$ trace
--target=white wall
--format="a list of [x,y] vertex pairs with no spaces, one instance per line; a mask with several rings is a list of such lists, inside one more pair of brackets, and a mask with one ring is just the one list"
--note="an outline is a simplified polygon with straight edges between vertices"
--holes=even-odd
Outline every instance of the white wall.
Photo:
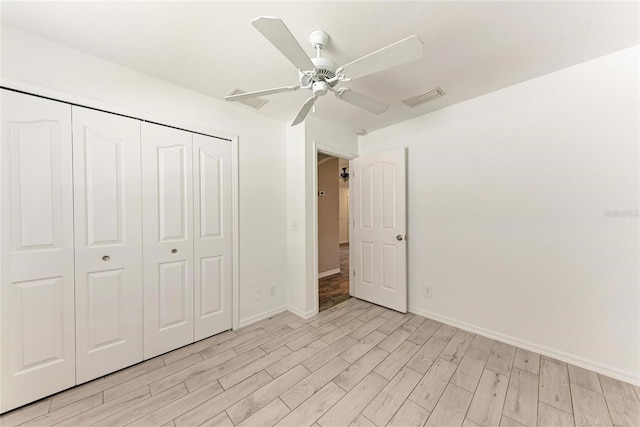
[[358,142],[355,133],[318,120],[311,113],[303,123],[287,130],[287,255],[287,281],[289,309],[296,314],[306,318],[313,316],[318,311],[316,236],[316,193],[315,189],[317,161],[314,146],[318,144],[332,153],[351,157],[356,155]]
[[[261,314],[286,306],[286,132],[284,124],[243,109],[80,52],[4,26],[1,45],[2,79],[14,79],[158,115],[220,130],[239,137],[240,283],[240,322],[244,323]],[[252,301],[252,288],[261,288],[261,300]],[[270,285],[277,285],[277,296],[268,297]]]
[[287,285],[289,310],[303,317],[309,317],[313,311],[311,307],[307,308],[307,294],[305,285],[308,267],[309,249],[306,245],[306,236],[305,232],[307,225],[306,207],[305,203],[307,191],[305,173],[306,175],[305,156],[306,152],[305,127],[306,123],[304,122],[296,126],[287,128],[287,246]]
[[333,147],[339,150],[351,153],[357,153],[358,147],[358,139],[353,130],[345,129],[317,119],[311,113],[305,122],[306,126],[306,137],[309,144],[315,142],[327,146]]
[[[409,304],[412,311],[515,343],[640,385],[640,302],[638,206],[639,202],[639,50],[636,46],[438,111],[364,136],[358,141],[361,155],[401,146],[408,146],[408,196]],[[605,217],[606,210],[635,210],[635,217]],[[432,299],[421,296],[424,285],[432,288]]]

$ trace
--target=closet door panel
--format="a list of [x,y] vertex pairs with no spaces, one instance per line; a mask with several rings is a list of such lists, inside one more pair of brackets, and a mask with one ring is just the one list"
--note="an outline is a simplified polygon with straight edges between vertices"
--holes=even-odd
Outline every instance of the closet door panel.
[[129,118],[73,106],[73,134],[75,197],[76,297],[77,381],[81,383],[139,362],[143,360],[142,269],[142,233],[140,143],[140,121]]
[[230,142],[197,134],[193,134],[194,198],[194,278],[195,288],[195,339],[199,340],[231,328],[232,324],[231,308],[232,278],[232,215],[231,178],[232,151]]
[[142,129],[143,204],[144,224],[144,297],[145,337],[144,355],[146,359],[190,343],[194,340],[193,311],[194,307],[193,282],[193,220],[192,149],[192,133],[148,123],[144,123]]
[[0,226],[1,244],[0,263],[0,413],[75,385],[73,233],[71,107],[65,104],[9,91],[1,90],[0,95],[2,118],[2,137],[0,149],[0,179],[1,183]]

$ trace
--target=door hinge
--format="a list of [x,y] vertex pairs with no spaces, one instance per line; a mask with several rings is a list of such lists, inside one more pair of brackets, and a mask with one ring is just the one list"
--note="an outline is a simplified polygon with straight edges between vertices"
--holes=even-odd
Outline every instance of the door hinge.
[[353,273],[354,278],[356,276],[356,272],[354,268]]

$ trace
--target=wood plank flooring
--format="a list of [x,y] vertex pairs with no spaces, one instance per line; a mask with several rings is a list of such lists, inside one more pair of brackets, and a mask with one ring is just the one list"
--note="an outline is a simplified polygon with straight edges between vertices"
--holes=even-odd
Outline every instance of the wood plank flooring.
[[319,279],[319,311],[321,312],[349,299],[349,243],[340,244],[339,255],[340,273],[329,276]]
[[210,426],[371,426],[462,426],[466,427],[489,426],[640,426],[640,388],[571,365],[411,314],[401,314],[352,298],[333,307],[306,321],[286,312],[236,331],[228,331],[15,410],[0,417],[0,426],[158,426],[171,427],[205,425]]

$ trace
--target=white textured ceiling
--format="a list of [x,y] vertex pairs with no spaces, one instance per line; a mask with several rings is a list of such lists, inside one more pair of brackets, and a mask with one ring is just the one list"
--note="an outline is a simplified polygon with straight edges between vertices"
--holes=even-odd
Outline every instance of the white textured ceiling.
[[[248,91],[297,84],[297,70],[249,24],[252,19],[261,15],[281,17],[311,57],[314,53],[306,38],[312,29],[321,28],[330,34],[332,40],[323,53],[342,64],[413,34],[418,35],[424,43],[424,59],[344,84],[356,90],[391,103],[389,110],[378,117],[327,95],[318,101],[316,114],[319,119],[350,129],[362,128],[371,131],[538,76],[634,45],[638,43],[639,2],[570,2],[398,1],[306,2],[235,1],[109,2],[23,2],[1,1],[2,23],[220,99],[236,87]],[[300,91],[269,96],[269,102],[258,113],[286,122],[292,121],[309,92]],[[413,109],[400,103],[404,99],[430,90],[438,86],[446,92],[446,96]]]

